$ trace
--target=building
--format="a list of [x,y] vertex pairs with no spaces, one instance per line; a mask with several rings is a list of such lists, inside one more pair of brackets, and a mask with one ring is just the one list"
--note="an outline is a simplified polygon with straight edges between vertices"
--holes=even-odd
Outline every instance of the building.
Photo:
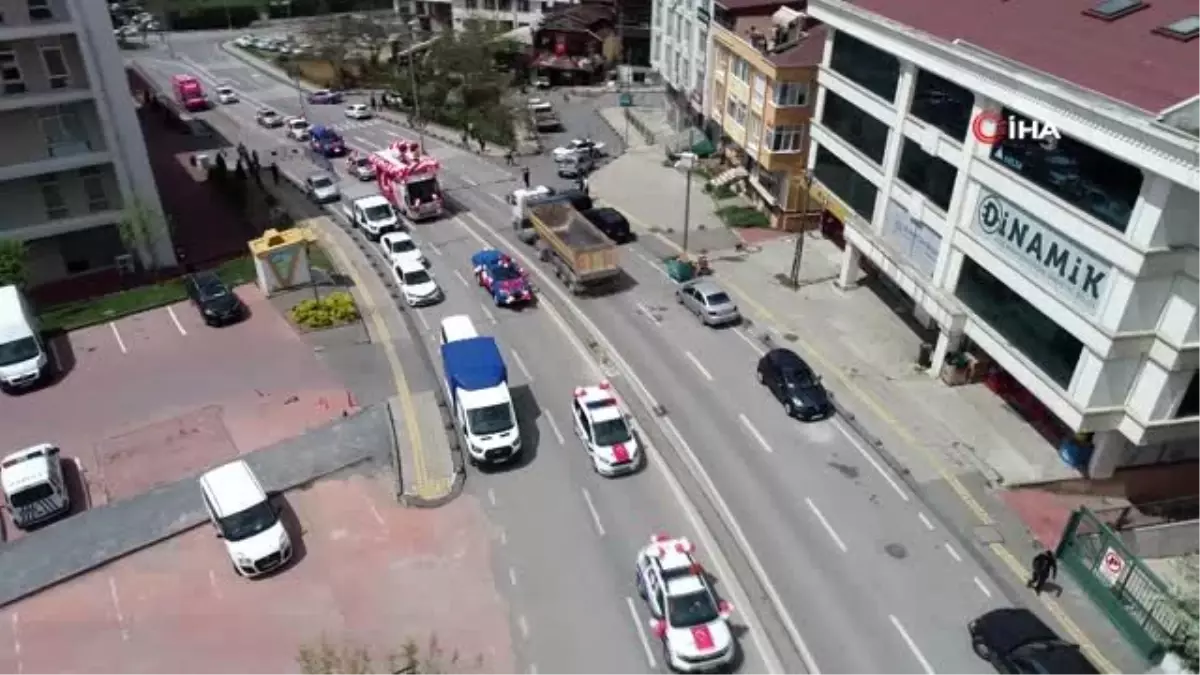
[[668,118],[674,128],[680,129],[689,124],[701,124],[707,74],[707,63],[710,46],[709,29],[713,12],[713,0],[653,0],[652,13],[650,66],[659,73],[665,85],[668,98]]
[[808,204],[804,180],[807,163],[809,122],[816,97],[818,67],[824,54],[825,30],[798,10],[803,4],[789,6],[752,0],[717,0],[712,31],[712,66],[705,115],[719,132],[726,156],[745,168],[750,195],[778,228],[798,225]]
[[435,2],[417,2],[417,5],[450,4],[454,28],[461,30],[467,21],[477,21],[497,30],[511,30],[525,27],[536,28],[546,14],[550,13],[559,6],[575,4],[569,1],[563,2],[536,0],[439,0]]
[[[954,0],[810,0],[809,12],[831,30],[822,64],[809,161],[814,196],[844,228],[845,252],[839,285],[850,286],[861,264],[875,270],[912,299],[916,315],[939,330],[931,365],[936,369],[952,356],[942,374],[987,375],[988,385],[1011,401],[1073,464],[1092,477],[1108,477],[1117,467],[1196,459],[1198,362],[1197,305],[1198,184],[1196,7],[1185,0],[1061,0],[1055,3],[980,0],[967,12]],[[1008,136],[995,134],[997,120]]]
[[531,65],[539,77],[547,77],[553,85],[574,85],[595,84],[607,77],[607,66],[618,61],[621,54],[621,43],[617,23],[618,8],[614,3],[586,1],[576,5],[558,6],[542,17],[532,37]]
[[[163,213],[106,4],[89,0],[0,0],[0,135],[0,204],[0,228],[5,236],[27,242],[29,284],[34,285],[131,263],[129,246],[124,243],[118,225],[132,206],[157,215]],[[162,229],[136,247],[144,265],[173,265],[176,259],[163,219],[156,218]]]

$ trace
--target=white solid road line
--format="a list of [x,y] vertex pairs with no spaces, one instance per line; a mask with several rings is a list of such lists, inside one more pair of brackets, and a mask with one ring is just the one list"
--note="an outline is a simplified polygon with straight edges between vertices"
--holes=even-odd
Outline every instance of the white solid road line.
[[930,675],[934,675],[935,672],[897,617],[893,615],[889,615],[889,619],[920,664],[924,671]]
[[365,146],[369,146],[371,144],[368,140],[358,136],[354,136],[353,139],[359,143]]
[[843,541],[815,504],[810,498],[806,498],[805,501],[807,505],[817,518],[821,524],[838,547],[843,553],[847,552],[847,547]]
[[992,594],[985,584],[977,576],[973,578],[975,584],[986,597],[991,598]]
[[754,426],[745,414],[739,414],[739,420],[746,429],[755,439],[764,450],[769,453],[774,453],[772,448]]
[[223,600],[223,594],[218,583],[215,570],[211,569],[208,572],[210,584],[214,597],[218,600]]
[[180,322],[172,307],[168,306],[166,309],[175,326],[181,335],[185,336],[188,334],[187,332]]
[[11,623],[13,638],[13,650],[15,655],[19,657],[21,653],[21,649],[19,625],[19,612],[14,611],[11,616]]
[[767,350],[764,346],[746,334],[742,328],[734,328],[733,331],[736,335],[750,346],[754,351],[760,355],[765,354]]
[[657,667],[656,660],[635,605],[633,599],[627,596],[626,601],[632,621],[641,643],[649,666],[649,670],[654,671]]
[[711,374],[690,351],[685,351],[684,354],[694,366],[707,380],[711,381],[715,380]]
[[470,284],[464,276],[459,270],[454,270],[454,274],[459,281],[465,286],[469,288]]
[[423,313],[419,311],[415,312],[415,313],[421,325],[423,330],[428,331],[430,330],[430,326],[425,318]]
[[441,256],[442,252],[437,245],[431,242],[424,242],[424,245],[428,247],[435,255]]
[[936,528],[933,524],[923,512],[918,512],[918,517],[921,521],[928,531],[932,531]]
[[644,303],[638,302],[636,306],[640,313],[656,325],[661,325],[661,321]]
[[548,411],[544,411],[544,415],[558,443],[561,445],[565,445],[565,439],[553,417]]
[[869,453],[843,424],[840,420],[834,418],[833,421],[835,425],[842,434],[869,464],[877,471],[899,496],[903,501],[908,502],[910,498],[906,493],[877,460]]
[[113,577],[109,576],[110,597],[113,604],[115,616],[118,624],[123,641],[129,641],[129,634],[126,626],[126,622],[122,610],[116,583]]
[[[461,218],[461,216],[455,216],[454,220],[471,236],[485,248],[495,248],[495,246],[469,226]],[[501,241],[505,241],[493,229],[472,212],[467,212],[466,215],[490,232]],[[530,263],[528,257],[523,254],[518,252],[518,256],[526,263],[527,269],[534,269]]]
[[944,547],[947,553],[957,562],[962,562],[962,558],[952,545],[949,543],[945,543]]
[[532,375],[517,351],[510,347],[510,353],[518,368],[525,377],[527,381],[532,382],[534,379]]
[[605,536],[606,532],[603,526],[598,512],[594,504],[589,491],[585,488],[581,488],[582,493],[587,506],[590,513],[599,536]]
[[498,322],[493,312],[485,305],[481,303],[480,307],[486,318],[489,322],[494,325],[498,323]]
[[122,354],[127,354],[128,351],[120,333],[115,323],[110,321],[109,325],[116,340],[119,348]]

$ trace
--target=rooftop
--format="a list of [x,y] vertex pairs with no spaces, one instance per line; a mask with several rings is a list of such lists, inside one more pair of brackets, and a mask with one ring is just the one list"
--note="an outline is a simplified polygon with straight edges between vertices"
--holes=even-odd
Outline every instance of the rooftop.
[[[852,5],[948,41],[959,39],[1067,81],[1156,114],[1197,95],[1200,57],[1194,40],[1197,10],[1196,0],[1054,0],[904,0],[855,0]],[[833,5],[843,4],[834,0],[823,0]],[[748,0],[720,0],[734,3]]]
[[[779,41],[777,46],[772,49],[765,49],[775,38],[776,25],[771,14],[748,14],[735,17],[733,26],[730,30],[745,42],[754,46],[754,36],[763,36],[759,53],[777,68],[788,68],[819,65],[822,61],[827,31],[825,26],[818,24],[809,26],[805,29],[794,33],[787,39]],[[780,3],[775,3],[772,7],[778,7]]]

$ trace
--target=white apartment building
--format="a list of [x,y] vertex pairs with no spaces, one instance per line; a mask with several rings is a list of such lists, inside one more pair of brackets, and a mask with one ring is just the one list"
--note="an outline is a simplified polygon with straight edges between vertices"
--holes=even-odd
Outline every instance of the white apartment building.
[[[819,77],[821,88],[811,130],[809,165],[816,197],[843,225],[847,245],[839,284],[849,287],[863,257],[914,300],[918,315],[936,323],[940,334],[932,361],[936,369],[964,343],[983,352],[1060,421],[1070,442],[1086,447],[1083,471],[1093,477],[1108,477],[1116,468],[1197,458],[1198,298],[1198,96],[1195,4],[1176,0],[1142,4],[1141,0],[1066,0],[1044,4],[1030,17],[1028,3],[989,3],[985,12],[964,12],[954,0],[897,3],[890,0],[811,0],[808,12],[831,28]],[[1038,136],[994,141],[981,119],[1041,121]]]
[[[93,0],[0,0],[0,205],[0,235],[27,241],[29,278],[32,285],[112,267],[128,252],[117,227],[131,204],[158,214],[163,213],[106,3]],[[137,252],[146,265],[173,265],[175,260],[169,235],[165,232]]]
[[680,120],[701,114],[706,93],[706,68],[711,47],[709,28],[714,10],[714,0],[653,0],[652,11],[650,64],[658,72],[668,87],[669,98],[673,105],[669,112],[679,114],[671,119],[676,128],[682,127]]
[[[536,29],[543,15],[548,12],[557,5],[568,5],[577,3],[570,0],[549,1],[537,0],[451,0],[447,3],[452,5],[451,12],[455,29],[460,30],[464,27],[465,22],[470,20],[486,22],[490,25],[498,28],[511,29],[530,27]],[[438,4],[433,1],[426,4]]]

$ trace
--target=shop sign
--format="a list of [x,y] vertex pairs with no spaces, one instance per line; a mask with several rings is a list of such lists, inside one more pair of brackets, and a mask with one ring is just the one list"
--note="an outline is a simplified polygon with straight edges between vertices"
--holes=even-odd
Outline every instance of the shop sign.
[[889,200],[886,207],[882,234],[905,259],[928,280],[932,280],[942,240],[938,233],[920,220],[913,218],[909,212],[893,200]]
[[1094,314],[1106,290],[1112,267],[1109,263],[1100,259],[1074,241],[1062,235],[994,193],[981,189],[980,199],[972,223],[972,228],[985,244],[1003,252],[1005,258],[1029,273],[1036,279],[1050,284],[1062,300],[1067,300],[1083,313]]
[[810,194],[814,201],[844,224],[849,222],[851,215],[847,209],[842,206],[839,200],[835,197],[823,186],[818,183],[813,182],[811,187]]

